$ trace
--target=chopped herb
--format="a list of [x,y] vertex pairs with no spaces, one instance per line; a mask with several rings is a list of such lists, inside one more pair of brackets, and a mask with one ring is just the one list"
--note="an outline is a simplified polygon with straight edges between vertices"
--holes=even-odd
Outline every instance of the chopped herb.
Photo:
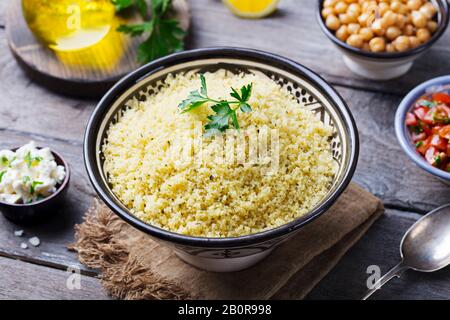
[[25,184],[31,180],[29,176],[24,176],[23,179],[23,184]]
[[447,172],[450,172],[450,166],[447,167]]
[[43,160],[43,158],[39,156],[36,157],[32,157],[30,152],[28,152],[24,158],[24,159],[30,169],[35,163],[38,163]]
[[33,181],[30,186],[30,194],[34,194],[35,192],[36,185],[37,186],[43,184],[43,182],[39,181]]
[[418,148],[422,146],[423,145],[423,141],[420,141],[415,144],[416,148]]
[[0,173],[0,184],[1,182],[3,177],[6,172],[6,170],[2,171]]
[[141,24],[127,25],[122,25],[118,27],[117,31],[129,34],[133,37],[148,33],[147,39],[138,46],[138,61],[144,63],[164,56],[174,52],[183,50],[183,40],[185,33],[180,27],[177,20],[167,18],[167,14],[172,0],[151,0],[151,9],[152,13],[148,21],[148,8],[146,0],[113,0],[116,6],[116,10],[118,11],[135,6],[139,11],[145,21]]
[[436,167],[437,166],[438,166],[442,163],[442,159],[440,154],[438,154],[434,159]]
[[2,156],[1,159],[1,161],[2,165],[6,166],[9,165],[9,161],[7,157],[6,156]]
[[[214,103],[211,107],[215,114],[208,116],[209,122],[204,126],[205,130],[205,135],[207,137],[222,133],[230,127],[230,123],[235,129],[239,130],[240,126],[238,120],[236,111],[239,109],[244,113],[251,112],[253,108],[248,104],[252,91],[252,83],[242,87],[241,86],[240,93],[233,88],[231,88],[230,96],[236,100],[229,100],[231,101],[213,99],[208,96],[206,82],[204,75],[200,74],[201,86],[200,90],[191,91],[187,99],[183,100],[178,107],[181,111],[183,113],[191,111],[208,102]],[[230,105],[238,105],[234,109]]]

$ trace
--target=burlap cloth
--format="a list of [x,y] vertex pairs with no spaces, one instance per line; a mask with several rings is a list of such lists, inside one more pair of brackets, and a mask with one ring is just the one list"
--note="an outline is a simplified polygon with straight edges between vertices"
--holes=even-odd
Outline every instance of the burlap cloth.
[[280,246],[262,262],[246,270],[232,273],[213,273],[199,270],[183,262],[176,257],[171,249],[153,240],[147,235],[135,229],[113,214],[104,204],[96,201],[86,214],[84,222],[76,227],[75,243],[70,247],[78,252],[79,260],[88,267],[99,269],[102,284],[108,294],[119,299],[254,299],[301,299],[330,271],[353,244],[358,241],[371,225],[383,212],[383,206],[379,199],[352,183],[330,210],[319,218],[307,225],[295,236]]

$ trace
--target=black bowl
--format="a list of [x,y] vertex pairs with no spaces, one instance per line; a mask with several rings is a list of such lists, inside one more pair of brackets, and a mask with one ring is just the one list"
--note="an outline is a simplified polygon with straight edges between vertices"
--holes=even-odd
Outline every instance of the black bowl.
[[[55,151],[51,151],[57,164],[64,166],[66,173],[64,181],[59,185],[55,193],[41,200],[27,204],[12,204],[0,201],[0,210],[7,219],[18,224],[31,224],[41,222],[49,217],[57,211],[58,207],[63,201],[69,187],[70,175],[70,171],[68,163]],[[18,148],[10,149],[16,151]]]
[[[214,267],[206,261],[200,262],[189,259],[194,256],[204,259],[223,259],[232,257],[235,259],[267,252],[277,244],[291,236],[302,227],[325,212],[336,200],[350,182],[356,166],[359,147],[357,129],[350,111],[343,100],[334,89],[316,74],[298,63],[277,55],[255,50],[238,48],[222,47],[216,48],[200,49],[174,54],[150,63],[131,73],[116,84],[101,100],[94,111],[87,126],[84,143],[84,157],[88,175],[97,193],[116,214],[136,228],[172,246],[186,260],[198,266],[212,270],[235,270],[254,260],[249,260],[233,267]],[[103,159],[101,147],[106,136],[109,124],[115,121],[129,99],[143,100],[147,95],[157,91],[159,81],[164,81],[168,73],[177,74],[191,71],[200,73],[224,69],[230,72],[252,71],[264,73],[290,92],[299,100],[303,100],[308,107],[320,116],[322,121],[328,123],[334,128],[332,142],[334,158],[339,165],[339,173],[325,199],[307,214],[289,223],[274,229],[244,236],[229,238],[212,238],[188,236],[174,233],[148,224],[134,216],[117,198],[112,191],[103,170]]]

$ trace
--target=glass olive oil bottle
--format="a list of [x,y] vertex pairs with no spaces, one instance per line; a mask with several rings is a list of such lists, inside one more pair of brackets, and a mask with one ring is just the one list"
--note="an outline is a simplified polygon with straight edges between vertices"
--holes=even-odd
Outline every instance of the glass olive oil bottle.
[[100,42],[108,33],[114,25],[115,11],[114,6],[110,0],[22,0],[22,4],[24,15],[28,25],[32,32],[53,50],[59,52],[68,52],[86,49]]

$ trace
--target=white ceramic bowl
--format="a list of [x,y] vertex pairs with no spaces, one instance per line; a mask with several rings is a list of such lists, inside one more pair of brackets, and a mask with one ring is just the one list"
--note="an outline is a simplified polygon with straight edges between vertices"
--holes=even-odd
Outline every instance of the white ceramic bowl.
[[[260,51],[237,48],[210,48],[182,52],[155,61],[135,71],[121,80],[108,92],[95,109],[87,126],[84,145],[84,153],[87,172],[97,193],[114,212],[130,224],[160,241],[172,247],[181,259],[199,268],[214,271],[235,271],[247,268],[264,258],[278,245],[302,230],[302,227],[325,212],[337,199],[351,180],[357,163],[359,144],[356,126],[349,110],[345,103],[335,90],[316,74],[299,64],[285,58]],[[159,81],[164,81],[168,74],[215,71],[223,68],[232,73],[251,72],[262,72],[286,89],[307,108],[316,113],[320,120],[330,125],[333,129],[333,136],[330,143],[334,158],[339,168],[328,193],[310,212],[282,226],[259,233],[230,238],[211,238],[187,236],[175,233],[150,225],[135,217],[113,194],[103,170],[103,159],[101,147],[106,136],[109,125],[126,106],[127,101],[135,99],[144,99],[158,90]]]
[[336,45],[343,55],[344,62],[350,70],[361,77],[373,80],[387,80],[399,77],[407,73],[412,66],[414,61],[430,49],[435,42],[440,38],[447,28],[449,20],[449,8],[446,0],[430,0],[439,9],[435,19],[438,24],[438,28],[429,41],[413,49],[404,52],[386,53],[375,53],[356,48],[349,45],[335,36],[334,32],[326,27],[325,22],[321,14],[323,7],[324,0],[319,0],[317,10],[317,19],[322,30],[329,39]]

